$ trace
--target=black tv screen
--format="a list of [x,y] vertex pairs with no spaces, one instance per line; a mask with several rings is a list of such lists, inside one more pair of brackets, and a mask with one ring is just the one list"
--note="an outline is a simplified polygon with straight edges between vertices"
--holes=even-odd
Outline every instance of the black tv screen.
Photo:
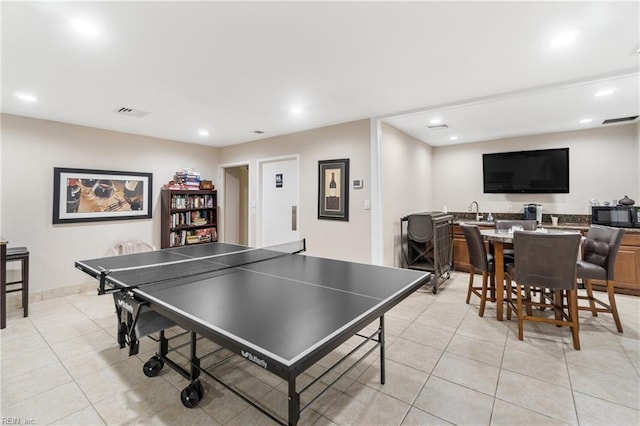
[[483,175],[484,193],[569,193],[569,148],[552,149],[497,153],[483,154]]

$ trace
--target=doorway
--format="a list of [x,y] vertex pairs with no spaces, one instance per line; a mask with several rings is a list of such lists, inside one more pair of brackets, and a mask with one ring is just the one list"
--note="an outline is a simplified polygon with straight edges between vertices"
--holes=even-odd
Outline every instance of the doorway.
[[249,169],[248,165],[239,165],[241,166],[227,167],[224,168],[224,211],[223,234],[224,242],[244,245],[248,245],[248,219],[249,179]]

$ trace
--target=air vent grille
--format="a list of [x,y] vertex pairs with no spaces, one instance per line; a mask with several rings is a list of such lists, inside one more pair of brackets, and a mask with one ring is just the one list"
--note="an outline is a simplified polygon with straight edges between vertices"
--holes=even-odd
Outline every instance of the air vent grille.
[[428,125],[424,127],[428,127],[426,128],[433,130],[447,129],[450,127],[446,124],[439,124],[437,125]]
[[611,119],[607,119],[602,122],[602,125],[617,123],[635,121],[638,117],[638,115],[634,115],[636,116],[623,117]]
[[143,117],[151,113],[144,111],[126,107],[122,107],[114,111],[115,113],[127,116],[139,118]]

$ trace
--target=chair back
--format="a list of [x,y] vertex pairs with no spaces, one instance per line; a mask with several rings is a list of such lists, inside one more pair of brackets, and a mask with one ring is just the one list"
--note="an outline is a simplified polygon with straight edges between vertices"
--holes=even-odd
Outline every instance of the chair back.
[[609,227],[598,225],[591,225],[587,234],[583,249],[583,260],[587,262],[601,267],[606,270],[606,280],[613,280],[614,274],[614,266],[618,251],[622,241],[625,231],[625,229]]
[[526,231],[531,231],[536,230],[537,226],[537,220],[494,220],[495,228],[498,231],[504,230],[508,230],[516,226],[521,228]]
[[433,224],[431,215],[427,214],[412,214],[408,216],[407,229],[407,234],[410,239],[417,242],[424,243],[431,240],[433,236]]
[[115,243],[111,250],[111,254],[116,255],[121,255],[153,251],[157,249],[152,245],[136,239],[126,239]]
[[483,238],[477,225],[460,224],[460,228],[462,229],[468,249],[470,263],[474,269],[484,272],[490,272],[491,265],[490,264]]
[[523,231],[516,231],[514,235],[515,267],[515,278],[518,283],[525,285],[557,289],[577,289],[577,279],[576,275],[577,261],[581,239],[581,235],[577,233],[573,234],[553,234]]

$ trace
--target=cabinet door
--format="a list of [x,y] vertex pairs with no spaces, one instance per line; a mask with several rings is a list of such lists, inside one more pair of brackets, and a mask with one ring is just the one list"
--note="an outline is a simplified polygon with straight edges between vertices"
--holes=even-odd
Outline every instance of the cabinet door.
[[617,255],[614,274],[615,284],[616,288],[632,290],[636,294],[640,294],[640,247],[621,246]]
[[456,271],[464,271],[468,272],[470,268],[468,249],[464,238],[454,234],[453,243],[453,249],[454,267]]

